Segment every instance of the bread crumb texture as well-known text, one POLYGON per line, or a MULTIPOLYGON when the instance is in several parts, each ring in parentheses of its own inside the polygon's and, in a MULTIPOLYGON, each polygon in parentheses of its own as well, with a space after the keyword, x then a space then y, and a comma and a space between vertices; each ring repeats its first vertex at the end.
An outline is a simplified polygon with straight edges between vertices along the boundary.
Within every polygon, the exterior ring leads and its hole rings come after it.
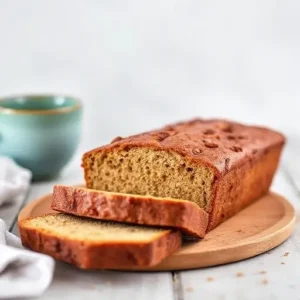
POLYGON ((51 214, 46 216, 29 219, 23 222, 22 225, 26 228, 40 229, 42 232, 64 238, 69 238, 74 240, 94 242, 101 240, 101 242, 117 241, 122 241, 127 242, 133 240, 137 240, 143 242, 147 242, 168 232, 167 230, 157 228, 131 225, 105 221, 95 220, 63 214, 51 214))
POLYGON ((213 171, 206 167, 197 167, 193 164, 188 162, 181 156, 173 152, 169 152, 161 150, 155 150, 148 148, 133 148, 127 151, 116 149, 106 153, 95 153, 86 158, 88 173, 89 188, 108 191, 141 195, 150 195, 156 197, 167 197, 179 199, 189 200, 196 203, 201 207, 208 206, 212 191, 212 185, 214 177, 213 171))

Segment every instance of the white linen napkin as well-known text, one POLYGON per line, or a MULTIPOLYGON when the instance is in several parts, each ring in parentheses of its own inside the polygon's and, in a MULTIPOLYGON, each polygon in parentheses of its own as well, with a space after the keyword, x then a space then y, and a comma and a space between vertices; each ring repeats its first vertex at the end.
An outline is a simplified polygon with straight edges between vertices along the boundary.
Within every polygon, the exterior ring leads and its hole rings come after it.
POLYGON ((29 186, 30 182, 32 176, 30 171, 19 166, 15 162, 9 158, 5 157, 0 157, 0 208, 3 203, 7 202, 12 201, 18 196, 24 194, 27 190, 29 186))
MULTIPOLYGON (((45 255, 26 250, 22 247, 20 239, 11 233, 7 231, 6 225, 4 221, 0 218, 0 299, 6 299, 20 297, 35 297, 41 295, 48 287, 52 280, 55 263, 53 258, 45 255)), ((31 172, 19 166, 11 159, 4 157, 0 157, 0 212, 1 210, 1 205, 6 202, 12 202, 18 197, 25 196, 31 180, 31 172)))

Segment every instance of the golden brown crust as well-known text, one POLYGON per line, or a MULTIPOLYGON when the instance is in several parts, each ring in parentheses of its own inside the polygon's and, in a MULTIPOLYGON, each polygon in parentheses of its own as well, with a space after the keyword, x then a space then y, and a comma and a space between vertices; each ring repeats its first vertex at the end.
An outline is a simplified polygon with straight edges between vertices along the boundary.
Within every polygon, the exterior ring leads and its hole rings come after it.
POLYGON ((173 199, 115 193, 100 191, 77 187, 56 185, 53 190, 53 198, 51 208, 55 210, 71 214, 99 219, 138 224, 177 228, 189 235, 200 238, 204 237, 208 223, 208 214, 194 203, 187 201, 182 201, 173 199))
POLYGON ((242 166, 228 173, 216 182, 215 187, 211 213, 208 228, 208 232, 214 228, 219 224, 237 213, 247 206, 267 193, 272 182, 275 173, 278 166, 282 148, 281 146, 277 146, 266 151, 259 161, 253 160, 249 157, 249 160, 242 166))
POLYGON ((19 230, 21 239, 23 246, 37 252, 43 253, 51 256, 57 259, 74 265, 83 269, 120 269, 125 268, 148 267, 155 266, 168 256, 180 248, 181 244, 181 235, 179 231, 169 231, 148 243, 143 243, 138 241, 134 242, 109 242, 97 243, 82 241, 68 239, 59 237, 48 233, 39 228, 39 230, 31 228, 25 224, 29 220, 24 220, 19 223, 19 230))

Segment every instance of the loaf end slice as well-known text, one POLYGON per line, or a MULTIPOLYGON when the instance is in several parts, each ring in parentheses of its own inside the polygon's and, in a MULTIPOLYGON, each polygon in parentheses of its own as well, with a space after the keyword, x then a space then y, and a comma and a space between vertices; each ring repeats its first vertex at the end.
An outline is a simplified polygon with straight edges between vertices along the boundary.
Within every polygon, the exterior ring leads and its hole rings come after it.
POLYGON ((24 246, 34 251, 47 254, 59 260, 75 265, 80 268, 85 269, 117 269, 155 266, 181 246, 181 235, 179 231, 166 230, 157 228, 134 226, 111 222, 83 218, 59 213, 60 214, 49 214, 44 216, 27 219, 19 222, 19 230, 22 243, 24 246))
POLYGON ((163 198, 101 191, 78 187, 55 185, 53 191, 53 198, 51 208, 58 211, 70 214, 98 219, 109 220, 144 225, 170 227, 179 229, 187 235, 201 238, 205 235, 208 223, 208 214, 193 202, 189 201, 167 198, 163 198))

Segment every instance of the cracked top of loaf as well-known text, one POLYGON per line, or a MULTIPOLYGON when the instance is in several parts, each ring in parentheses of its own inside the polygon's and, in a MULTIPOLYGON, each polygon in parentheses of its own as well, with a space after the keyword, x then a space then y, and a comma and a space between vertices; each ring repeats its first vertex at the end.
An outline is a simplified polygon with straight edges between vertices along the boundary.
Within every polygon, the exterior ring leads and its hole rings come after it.
POLYGON ((93 153, 109 151, 118 148, 124 150, 136 147, 147 147, 160 150, 173 151, 183 156, 188 160, 202 165, 206 165, 214 169, 217 175, 226 173, 238 166, 246 161, 253 161, 274 147, 285 144, 285 137, 280 133, 271 129, 262 127, 246 125, 222 119, 201 119, 197 118, 189 121, 181 122, 165 126, 159 129, 131 136, 125 138, 119 137, 115 138, 110 144, 92 150, 84 154, 83 159, 84 159, 93 153))

